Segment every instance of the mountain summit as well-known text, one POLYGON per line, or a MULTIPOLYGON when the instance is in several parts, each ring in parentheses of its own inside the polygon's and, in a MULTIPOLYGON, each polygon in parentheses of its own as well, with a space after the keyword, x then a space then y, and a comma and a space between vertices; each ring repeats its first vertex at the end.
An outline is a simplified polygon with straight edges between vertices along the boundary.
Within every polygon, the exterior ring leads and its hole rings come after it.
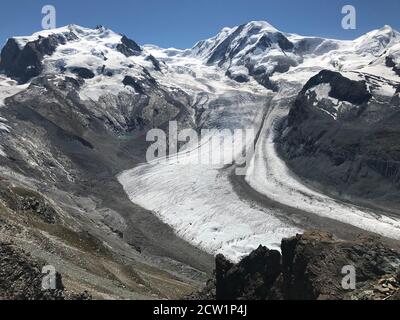
POLYGON ((400 42, 400 34, 389 26, 373 31, 353 41, 346 41, 303 36, 281 32, 266 22, 260 21, 255 21, 232 28, 225 28, 216 36, 210 39, 198 42, 191 50, 193 56, 200 58, 210 65, 217 65, 226 70, 226 75, 240 82, 247 82, 250 76, 269 89, 277 90, 278 85, 270 78, 277 74, 284 74, 292 68, 318 65, 329 69, 333 67, 337 70, 351 69, 364 67, 382 55, 391 47, 400 42))

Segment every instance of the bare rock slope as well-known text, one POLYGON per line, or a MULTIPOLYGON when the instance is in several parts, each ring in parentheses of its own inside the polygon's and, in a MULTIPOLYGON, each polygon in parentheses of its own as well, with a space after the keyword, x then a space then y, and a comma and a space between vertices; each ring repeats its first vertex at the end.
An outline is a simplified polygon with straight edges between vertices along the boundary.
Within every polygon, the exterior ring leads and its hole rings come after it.
POLYGON ((60 274, 56 273, 56 289, 43 289, 42 282, 44 278, 45 274, 42 273, 44 262, 35 260, 32 256, 19 249, 11 243, 0 243, 0 300, 6 299, 19 300, 87 300, 92 298, 86 291, 80 294, 76 294, 66 291, 62 282, 62 278, 60 274))
POLYGON ((235 299, 244 300, 280 300, 284 299, 293 300, 383 300, 400 298, 400 253, 385 246, 377 238, 369 237, 361 237, 355 241, 339 241, 326 232, 312 231, 282 241, 282 253, 261 246, 237 264, 233 264, 220 255, 216 259, 215 279, 210 281, 204 291, 194 298, 225 300, 235 299), (349 273, 341 273, 347 265, 355 268, 356 280, 356 289, 347 289, 342 286, 342 279, 349 273))

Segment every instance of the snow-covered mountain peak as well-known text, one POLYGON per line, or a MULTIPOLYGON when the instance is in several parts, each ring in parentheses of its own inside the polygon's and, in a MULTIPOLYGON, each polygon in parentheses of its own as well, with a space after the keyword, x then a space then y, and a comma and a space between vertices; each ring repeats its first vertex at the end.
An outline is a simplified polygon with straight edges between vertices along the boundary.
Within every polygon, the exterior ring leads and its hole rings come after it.
POLYGON ((204 59, 216 60, 211 57, 215 51, 215 50, 232 49, 239 51, 249 44, 254 44, 264 35, 267 37, 273 37, 270 35, 277 33, 281 34, 278 30, 266 21, 253 21, 231 28, 224 28, 215 36, 209 39, 198 42, 192 49, 192 54, 200 57, 204 59))
POLYGON ((283 81, 296 81, 303 84, 311 77, 323 69, 342 72, 357 70, 374 74, 386 71, 394 78, 399 69, 400 56, 399 52, 400 34, 389 26, 374 30, 353 41, 328 39, 317 37, 309 37, 281 32, 266 21, 252 21, 235 27, 224 28, 214 37, 199 42, 191 49, 184 50, 174 49, 163 49, 156 46, 148 45, 141 47, 132 40, 103 26, 92 29, 72 24, 58 29, 41 31, 27 37, 16 37, 9 40, 2 52, 0 67, 10 77, 24 83, 44 72, 57 75, 61 74, 71 77, 85 78, 89 90, 96 92, 89 97, 96 97, 108 88, 114 92, 126 76, 133 77, 139 81, 149 76, 153 79, 163 81, 162 74, 170 66, 173 72, 195 74, 191 69, 195 65, 206 65, 220 69, 227 77, 240 83, 246 83, 254 79, 260 84, 268 89, 277 90, 283 81))
POLYGON ((93 29, 84 27, 75 24, 71 24, 66 26, 54 29, 47 30, 43 30, 35 33, 30 36, 15 37, 11 38, 16 41, 21 49, 22 49, 29 43, 54 36, 67 37, 67 41, 79 41, 83 40, 92 42, 105 43, 110 47, 115 46, 121 42, 123 35, 115 32, 103 26, 99 26, 93 29))
POLYGON ((38 32, 36 32, 29 36, 17 36, 10 39, 14 39, 19 46, 22 50, 26 44, 36 41, 43 38, 47 38, 51 36, 57 35, 64 36, 73 33, 78 37, 87 34, 91 33, 96 34, 94 33, 100 34, 100 32, 104 32, 106 30, 90 29, 86 28, 73 24, 53 29, 46 30, 42 30, 38 32))
POLYGON ((87 28, 76 25, 70 25, 56 29, 41 31, 26 37, 16 37, 8 40, 1 54, 0 69, 8 76, 22 83, 26 83, 36 76, 45 74, 56 75, 63 75, 78 79, 85 79, 90 90, 95 92, 91 97, 96 97, 108 88, 112 91, 123 88, 122 82, 125 77, 151 78, 150 72, 160 72, 162 65, 152 56, 132 40, 107 28, 100 26, 94 29, 87 28))
POLYGON ((273 90, 277 89, 278 83, 282 78, 299 80, 303 83, 317 72, 323 69, 340 71, 353 70, 360 70, 368 66, 380 66, 375 70, 369 68, 368 72, 376 73, 383 72, 387 66, 385 59, 388 52, 395 62, 389 61, 389 65, 398 64, 397 46, 400 42, 400 33, 387 25, 379 29, 370 32, 354 40, 342 40, 328 39, 281 32, 267 22, 261 21, 254 21, 232 28, 225 28, 214 37, 197 43, 195 47, 190 50, 190 55, 200 59, 209 65, 215 65, 225 70, 228 77, 241 82, 247 82, 251 77, 266 87, 273 90))
POLYGON ((248 23, 247 23, 245 28, 250 29, 255 28, 260 29, 261 32, 279 32, 279 30, 277 29, 269 23, 265 21, 252 21, 248 23))
POLYGON ((268 88, 272 88, 266 76, 274 73, 275 71, 284 72, 291 66, 297 65, 299 61, 291 53, 294 48, 293 43, 282 33, 266 21, 252 21, 233 28, 225 28, 214 37, 207 40, 199 41, 190 51, 189 55, 200 59, 206 64, 220 67, 226 71, 227 76, 239 82, 245 82, 249 81, 249 77, 253 77, 264 86, 268 88))
POLYGON ((364 37, 368 38, 381 37, 389 38, 396 37, 399 35, 399 32, 389 25, 384 25, 384 26, 378 29, 373 30, 364 35, 364 37))
POLYGON ((387 25, 383 26, 385 27, 371 31, 355 40, 354 41, 355 47, 357 51, 361 54, 372 54, 375 56, 379 56, 387 49, 391 46, 395 44, 400 42, 400 33, 391 27, 387 25))

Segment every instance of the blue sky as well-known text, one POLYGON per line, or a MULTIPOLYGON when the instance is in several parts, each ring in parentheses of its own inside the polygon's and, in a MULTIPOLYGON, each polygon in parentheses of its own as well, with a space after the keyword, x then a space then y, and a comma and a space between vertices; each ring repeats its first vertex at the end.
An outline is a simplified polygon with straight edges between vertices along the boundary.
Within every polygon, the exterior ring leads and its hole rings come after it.
POLYGON ((141 44, 150 43, 166 47, 188 48, 198 41, 214 35, 222 28, 226 26, 234 26, 253 20, 266 20, 281 31, 294 32, 305 35, 316 35, 344 39, 352 39, 366 32, 389 24, 400 31, 400 0, 394 0, 300 0, 160 0, 115 0, 109 1, 79 0, 3 0, 1 4, 0 19, 0 44, 4 43, 8 37, 15 35, 27 35, 41 29, 41 7, 46 4, 53 4, 57 10, 57 27, 73 23, 88 27, 94 27, 100 24, 107 26, 117 32, 124 33, 141 44), (342 30, 341 25, 341 8, 346 4, 353 4, 357 10, 357 30, 342 30))

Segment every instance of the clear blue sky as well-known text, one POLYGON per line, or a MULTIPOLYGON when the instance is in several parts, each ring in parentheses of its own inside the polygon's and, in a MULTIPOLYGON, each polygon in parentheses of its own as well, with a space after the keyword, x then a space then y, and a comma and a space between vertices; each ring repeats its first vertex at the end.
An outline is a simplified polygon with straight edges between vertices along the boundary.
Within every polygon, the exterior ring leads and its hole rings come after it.
POLYGON ((57 10, 57 27, 73 23, 88 27, 94 27, 100 24, 107 26, 117 32, 124 33, 141 44, 150 43, 159 45, 163 47, 172 47, 185 48, 190 47, 197 41, 215 35, 222 27, 238 25, 253 20, 265 20, 282 31, 299 33, 305 35, 316 35, 344 39, 352 39, 368 31, 389 24, 400 31, 400 0, 394 0, 269 0, 109 0, 46 0, 2 0, 0 12, 0 40, 1 46, 8 37, 15 35, 27 35, 39 30, 41 26, 41 7, 46 4, 53 4, 57 10), (342 30, 341 25, 341 7, 346 4, 351 4, 356 7, 358 24, 356 31, 342 30))

